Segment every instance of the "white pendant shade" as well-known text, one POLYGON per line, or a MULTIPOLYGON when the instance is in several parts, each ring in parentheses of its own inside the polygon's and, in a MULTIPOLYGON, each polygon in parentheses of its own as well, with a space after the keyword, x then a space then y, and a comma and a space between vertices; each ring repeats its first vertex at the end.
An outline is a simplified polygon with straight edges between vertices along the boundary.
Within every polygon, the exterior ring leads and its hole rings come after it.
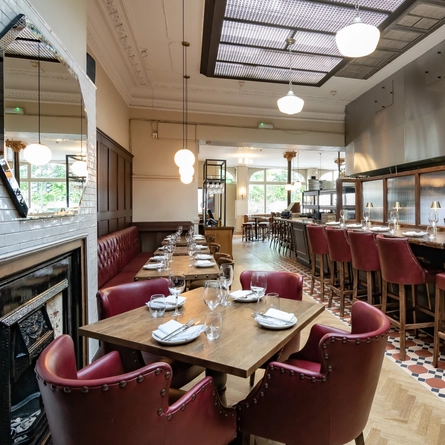
POLYGON ((183 184, 190 184, 193 180, 193 176, 191 175, 189 176, 181 175, 180 179, 183 184))
POLYGON ((184 165, 179 168, 179 172, 180 176, 193 176, 195 171, 193 166, 189 165, 184 165))
POLYGON ((51 151, 46 145, 40 144, 30 144, 25 148, 24 153, 25 160, 29 163, 35 165, 43 165, 48 164, 52 157, 51 151))
POLYGON ((287 94, 287 95, 277 100, 277 104, 280 112, 291 115, 301 112, 304 104, 304 100, 296 96, 291 89, 287 94))
POLYGON ((75 175, 81 177, 87 177, 88 172, 87 171, 87 165, 86 161, 75 161, 71 166, 71 170, 74 174, 75 175))
POLYGON ((337 32, 336 37, 336 43, 340 52, 343 56, 352 58, 361 57, 371 54, 376 49, 380 36, 380 31, 374 26, 364 23, 359 16, 356 16, 350 25, 349 25, 337 32))
POLYGON ((190 150, 186 149, 182 149, 175 153, 174 160, 175 164, 179 167, 186 166, 191 166, 194 164, 195 160, 195 156, 190 150))

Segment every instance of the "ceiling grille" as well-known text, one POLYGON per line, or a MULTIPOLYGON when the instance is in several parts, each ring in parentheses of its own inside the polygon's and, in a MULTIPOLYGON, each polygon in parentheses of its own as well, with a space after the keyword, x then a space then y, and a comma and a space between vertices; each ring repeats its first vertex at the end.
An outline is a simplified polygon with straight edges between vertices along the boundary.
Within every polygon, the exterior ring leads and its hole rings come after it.
POLYGON ((359 0, 360 16, 364 22, 377 26, 381 32, 381 38, 376 51, 368 57, 353 59, 345 58, 339 53, 335 41, 336 32, 350 23, 356 14, 356 0, 206 0, 201 65, 201 73, 213 77, 283 83, 289 83, 289 49, 285 40, 292 37, 296 42, 290 47, 292 54, 292 80, 295 84, 320 86, 333 76, 367 79, 445 22, 445 1, 443 6, 435 1, 403 0, 359 0))

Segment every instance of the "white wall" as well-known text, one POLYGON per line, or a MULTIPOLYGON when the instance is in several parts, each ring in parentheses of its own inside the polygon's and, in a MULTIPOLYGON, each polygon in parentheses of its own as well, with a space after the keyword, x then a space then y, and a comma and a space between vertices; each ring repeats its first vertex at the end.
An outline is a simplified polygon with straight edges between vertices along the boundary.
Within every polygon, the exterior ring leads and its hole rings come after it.
MULTIPOLYGON (((86 46, 87 33, 86 0, 30 0, 30 2, 52 31, 66 49, 77 62, 82 69, 86 71, 86 46)), ((15 3, 28 3, 18 1, 15 3)))

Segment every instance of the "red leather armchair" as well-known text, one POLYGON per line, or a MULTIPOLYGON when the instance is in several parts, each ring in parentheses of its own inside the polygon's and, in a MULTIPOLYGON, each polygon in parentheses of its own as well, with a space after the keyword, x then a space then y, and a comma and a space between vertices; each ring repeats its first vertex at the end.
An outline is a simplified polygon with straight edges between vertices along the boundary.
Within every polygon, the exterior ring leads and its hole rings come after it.
POLYGON ((285 363, 273 362, 268 365, 264 377, 252 391, 246 399, 238 403, 238 427, 240 431, 291 445, 341 445, 355 439, 356 444, 364 444, 362 431, 366 425, 377 385, 387 342, 387 337, 390 324, 389 319, 378 309, 362 301, 357 301, 352 306, 352 328, 350 333, 342 330, 321 325, 313 325, 308 341, 301 351, 292 355, 285 363))
POLYGON ((171 367, 164 363, 156 363, 128 373, 123 373, 123 365, 117 352, 113 351, 78 372, 76 368, 73 341, 68 335, 62 335, 52 342, 42 353, 37 360, 36 373, 54 445, 95 445, 99 444, 116 445, 176 445, 184 443, 184 437, 193 438, 193 443, 204 445, 226 445, 235 437, 236 423, 235 410, 221 405, 210 377, 204 378, 175 403, 169 406, 168 393, 172 376, 171 367))
MULTIPOLYGON (((302 276, 294 273, 282 271, 264 271, 267 277, 267 287, 266 292, 274 292, 279 294, 280 298, 284 298, 298 300, 302 301, 302 296, 303 280, 302 276)), ((289 341, 283 348, 275 360, 285 361, 291 353, 298 351, 300 343, 300 336, 299 333, 289 341)), ((255 271, 247 270, 240 273, 240 282, 243 290, 249 290, 252 273, 255 271)), ((251 375, 250 383, 253 387, 254 381, 254 374, 251 375)))
MULTIPOLYGON (((99 319, 105 319, 134 309, 145 305, 152 294, 160 294, 169 295, 168 284, 168 280, 164 278, 136 281, 102 289, 97 292, 97 298, 99 319)), ((135 369, 148 364, 162 361, 168 363, 173 369, 173 375, 172 388, 180 388, 204 372, 204 368, 191 365, 164 357, 152 354, 110 344, 103 344, 104 352, 109 352, 116 349, 119 352, 127 370, 131 369, 135 369)), ((218 386, 224 386, 224 383, 218 382, 218 386)))

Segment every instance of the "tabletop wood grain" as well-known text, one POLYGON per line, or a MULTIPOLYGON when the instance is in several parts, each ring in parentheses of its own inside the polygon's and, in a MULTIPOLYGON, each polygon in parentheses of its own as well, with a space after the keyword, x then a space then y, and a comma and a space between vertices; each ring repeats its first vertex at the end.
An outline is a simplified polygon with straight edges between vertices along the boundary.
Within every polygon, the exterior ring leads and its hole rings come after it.
MULTIPOLYGON (((152 331, 172 318, 171 312, 166 312, 163 318, 153 318, 146 306, 82 327, 78 330, 81 335, 107 342, 165 356, 218 371, 246 378, 252 374, 258 367, 278 351, 324 310, 324 306, 314 302, 281 299, 281 310, 294 313, 298 320, 295 326, 284 330, 272 330, 261 328, 251 315, 258 303, 239 303, 233 302, 232 306, 218 307, 214 310, 223 313, 223 327, 221 335, 217 340, 208 341, 204 333, 191 343, 175 346, 164 346, 152 339, 152 331)), ((177 320, 184 323, 191 319, 204 323, 205 316, 209 311, 202 299, 203 287, 181 294, 188 298, 182 309, 184 315, 177 320)))
MULTIPOLYGON (((186 246, 176 246, 174 253, 173 251, 173 256, 186 256, 188 255, 187 248, 186 246)), ((196 252, 199 254, 209 254, 210 252, 209 248, 205 246, 205 249, 200 249, 196 252)), ((154 253, 154 255, 161 255, 163 254, 163 250, 162 250, 158 248, 154 253)))

